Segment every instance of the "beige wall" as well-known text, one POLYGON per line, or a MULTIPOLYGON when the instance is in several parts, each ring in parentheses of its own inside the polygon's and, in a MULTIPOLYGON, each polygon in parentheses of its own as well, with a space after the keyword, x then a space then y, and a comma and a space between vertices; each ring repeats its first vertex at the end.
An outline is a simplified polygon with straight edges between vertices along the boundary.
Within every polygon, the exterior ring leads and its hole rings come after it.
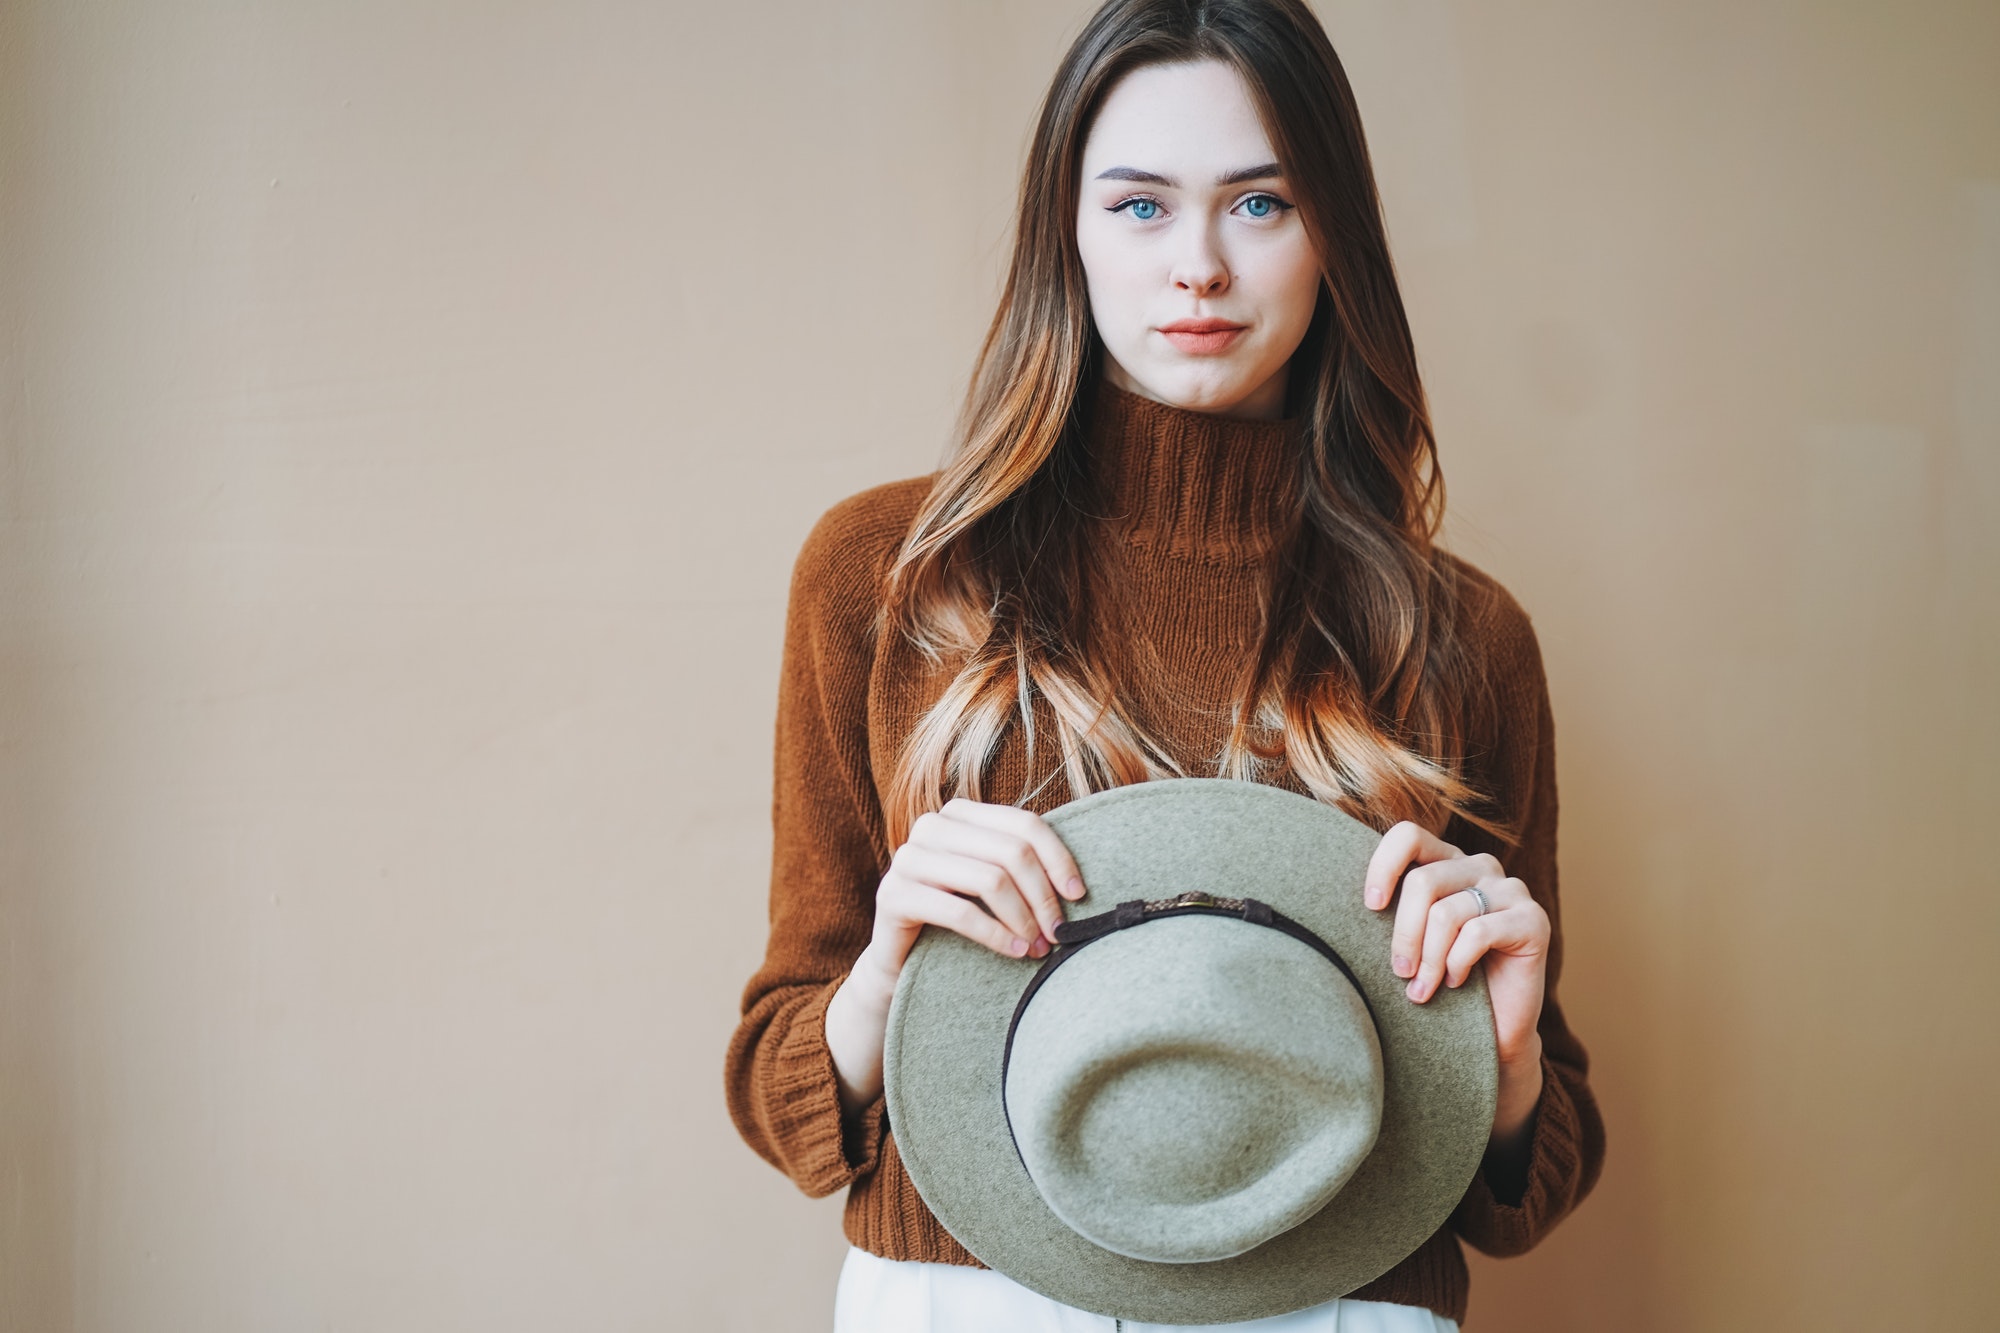
MULTIPOLYGON (((838 1200, 807 1201, 737 1140, 721 1107, 720 1054, 763 943, 770 723, 785 573, 810 519, 842 494, 931 465, 987 310, 1026 119, 1082 4, 1026 4, 73 4, 14 0, 0 26, 0 1330, 808 1329, 824 1327, 839 1256, 838 1200)), ((1537 617, 1560 719, 1572 1019, 1593 1048, 1613 1144, 1600 1192, 1535 1256, 1475 1267, 1475 1329, 1976 1328, 1994 1319, 2000 1143, 1994 1132, 2000 708, 2000 7, 1983 0, 1858 3, 1324 0, 1370 125, 1443 442, 1457 547, 1505 579, 1537 617)))

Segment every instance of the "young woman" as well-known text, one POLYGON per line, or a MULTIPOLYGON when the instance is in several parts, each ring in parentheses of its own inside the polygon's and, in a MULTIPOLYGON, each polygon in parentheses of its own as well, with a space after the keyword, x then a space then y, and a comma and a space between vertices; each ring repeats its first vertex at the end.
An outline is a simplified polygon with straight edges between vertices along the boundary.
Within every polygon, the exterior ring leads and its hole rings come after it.
POLYGON ((1418 1005, 1484 961, 1502 1069, 1488 1156, 1448 1225, 1393 1270, 1348 1298, 1255 1324, 1256 1328, 1439 1329, 1464 1319, 1469 1285, 1459 1240, 1496 1255, 1526 1251, 1591 1189, 1604 1151, 1583 1050, 1558 1010, 1554 763, 1546 684, 1529 619, 1503 588, 1434 545, 1443 501, 1433 440, 1355 102, 1326 35, 1300 0, 1110 0, 1070 49, 1045 100, 1023 181, 1011 273, 973 376, 956 449, 939 473, 870 489, 831 508, 807 538, 792 579, 778 714, 769 944, 726 1058, 728 1106, 744 1139, 813 1197, 845 1187, 848 1254, 835 1305, 841 1330, 1106 1328, 1116 1322, 1050 1301, 980 1263, 940 1227, 910 1183, 882 1114, 882 1041, 896 976, 923 926, 942 927, 1014 956, 1043 957, 1081 880, 1042 812, 1087 791, 1166 776, 1217 775, 1273 783, 1333 804, 1385 831, 1363 890, 1369 907, 1395 912, 1390 967, 1418 1005))

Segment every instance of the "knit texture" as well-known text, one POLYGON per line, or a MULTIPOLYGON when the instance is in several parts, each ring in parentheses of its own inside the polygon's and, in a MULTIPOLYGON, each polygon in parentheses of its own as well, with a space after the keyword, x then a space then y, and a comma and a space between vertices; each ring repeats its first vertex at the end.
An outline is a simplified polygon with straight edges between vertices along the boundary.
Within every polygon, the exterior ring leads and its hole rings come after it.
MULTIPOLYGON (((794 566, 781 667, 774 755, 773 850, 767 954, 741 995, 741 1020, 725 1052, 727 1108, 746 1143, 814 1198, 847 1188, 843 1230, 853 1245, 889 1258, 982 1266, 931 1215, 902 1166, 880 1097, 845 1121, 824 1028, 825 1006, 871 938, 876 885, 890 862, 882 800, 902 742, 950 681, 949 669, 934 669, 879 616, 886 572, 935 476, 879 485, 834 505, 811 530, 794 566)), ((1259 574, 1294 474, 1291 429, 1284 423, 1238 421, 1177 409, 1102 385, 1094 396, 1086 441, 1105 506, 1104 531, 1116 578, 1098 606, 1140 719, 1192 776, 1212 775, 1226 735, 1237 672, 1259 633, 1259 574)), ((1541 1025, 1544 1083, 1524 1173, 1483 1168, 1445 1226, 1393 1270, 1349 1296, 1425 1307, 1463 1323, 1470 1283, 1458 1240, 1497 1256, 1529 1250, 1590 1191, 1602 1165, 1605 1133, 1587 1079, 1588 1059, 1557 1002, 1563 952, 1556 863, 1556 795, 1552 721, 1539 649, 1527 615, 1499 584, 1460 561, 1468 642, 1484 659, 1495 707, 1475 725, 1468 772, 1521 837, 1510 845, 1455 819, 1444 836, 1467 853, 1490 852, 1527 885, 1553 924, 1541 1025)), ((1044 745, 1032 773, 1017 729, 1010 731, 996 759, 988 795, 1045 813, 1073 797, 1044 745)), ((1277 772, 1272 785, 1305 790, 1288 771, 1277 772)))

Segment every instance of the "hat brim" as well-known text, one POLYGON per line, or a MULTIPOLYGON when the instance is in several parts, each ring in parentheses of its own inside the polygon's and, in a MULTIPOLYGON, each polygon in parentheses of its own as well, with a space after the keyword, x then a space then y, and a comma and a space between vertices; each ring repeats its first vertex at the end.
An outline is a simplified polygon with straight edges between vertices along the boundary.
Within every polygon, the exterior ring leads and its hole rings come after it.
POLYGON ((1415 1005, 1388 966, 1393 914, 1366 908, 1361 884, 1380 835, 1330 806, 1279 788, 1237 780, 1193 778, 1142 783, 1089 794, 1046 815, 1082 869, 1088 896, 1064 907, 1068 918, 1092 916, 1126 899, 1167 897, 1186 890, 1258 898, 1315 931, 1348 961, 1377 1017, 1385 1070, 1381 1131, 1371 1153, 1332 1201, 1306 1221, 1239 1256, 1182 1265, 1134 1259, 1099 1247, 1065 1225, 1046 1205, 1013 1147, 1002 1106, 1001 1065, 1009 1017, 1042 960, 1011 959, 945 929, 925 928, 903 967, 888 1016, 884 1061, 886 1115, 913 1184, 944 1228, 981 1262, 1051 1299, 1098 1314, 1154 1323, 1195 1324, 1250 1320, 1309 1307, 1360 1288, 1415 1251, 1445 1222, 1479 1168, 1492 1125, 1498 1084, 1494 1031, 1481 968, 1462 986, 1415 1005))

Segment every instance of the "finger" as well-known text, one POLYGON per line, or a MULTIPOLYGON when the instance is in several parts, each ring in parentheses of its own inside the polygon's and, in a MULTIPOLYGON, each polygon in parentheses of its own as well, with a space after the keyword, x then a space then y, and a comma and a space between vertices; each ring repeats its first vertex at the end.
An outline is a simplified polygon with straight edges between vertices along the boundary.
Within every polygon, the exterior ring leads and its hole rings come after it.
MULTIPOLYGON (((1008 807, 983 807, 978 803, 959 799, 948 803, 945 810, 926 812, 913 823, 909 843, 932 851, 945 852, 991 862, 1006 872, 1012 892, 1025 905, 1034 924, 1025 931, 1031 957, 1044 957, 1054 946, 1054 931, 1064 918, 1038 858, 1027 843, 995 831, 987 825, 952 817, 970 807, 977 809, 1012 809, 1008 807)), ((1018 925, 1018 913, 999 911, 1010 925, 1018 925)), ((957 888, 952 883, 940 887, 957 888)))
POLYGON ((901 920, 918 925, 931 924, 950 930, 1006 956, 1019 958, 1026 955, 1025 941, 978 907, 975 900, 912 879, 886 880, 878 896, 878 910, 888 910, 901 920))
POLYGON ((1438 899, 1476 884, 1484 878, 1497 877, 1498 861, 1484 854, 1468 857, 1459 855, 1418 866, 1404 875, 1397 907, 1391 950, 1392 971, 1401 978, 1414 978, 1419 961, 1429 912, 1438 899))
POLYGON ((1426 917, 1420 950, 1420 959, 1415 975, 1405 989, 1410 1000, 1421 1003, 1429 999, 1445 975, 1447 956, 1462 928, 1482 915, 1479 903, 1472 893, 1460 890, 1443 895, 1433 902, 1426 917))
MULTIPOLYGON (((1546 952, 1551 929, 1546 912, 1522 890, 1520 902, 1508 909, 1475 919, 1462 928, 1446 959, 1445 981, 1450 987, 1462 986, 1469 977, 1472 967, 1485 955, 1496 950, 1512 954, 1531 955, 1546 952)), ((1507 891, 1503 883, 1495 888, 1503 894, 1507 891)))
POLYGON ((1493 947, 1496 932, 1505 926, 1498 915, 1490 914, 1466 922, 1458 932, 1445 959, 1445 979, 1448 985, 1454 988, 1462 986, 1479 960, 1493 947))
POLYGON ((1002 925, 1021 940, 1024 947, 1041 933, 1037 921, 1006 870, 992 862, 911 842, 897 850, 891 869, 912 881, 957 894, 970 895, 985 903, 1002 925))
POLYGON ((1038 932, 1053 944, 1056 929, 1065 919, 1061 902, 1035 845, 1019 834, 981 823, 953 820, 947 811, 947 824, 928 838, 926 845, 936 850, 948 851, 993 863, 1003 868, 1038 923, 1038 932))
POLYGON ((1391 827, 1379 842, 1371 858, 1364 880, 1364 901, 1370 909, 1379 910, 1387 906, 1399 879, 1411 864, 1437 861, 1461 855, 1460 851, 1414 822, 1403 821, 1391 827))
POLYGON ((1024 839, 1034 848, 1049 881, 1066 899, 1081 899, 1086 892, 1080 870, 1069 850, 1053 827, 1039 814, 1014 806, 974 802, 955 797, 943 809, 948 816, 986 825, 1024 839))

